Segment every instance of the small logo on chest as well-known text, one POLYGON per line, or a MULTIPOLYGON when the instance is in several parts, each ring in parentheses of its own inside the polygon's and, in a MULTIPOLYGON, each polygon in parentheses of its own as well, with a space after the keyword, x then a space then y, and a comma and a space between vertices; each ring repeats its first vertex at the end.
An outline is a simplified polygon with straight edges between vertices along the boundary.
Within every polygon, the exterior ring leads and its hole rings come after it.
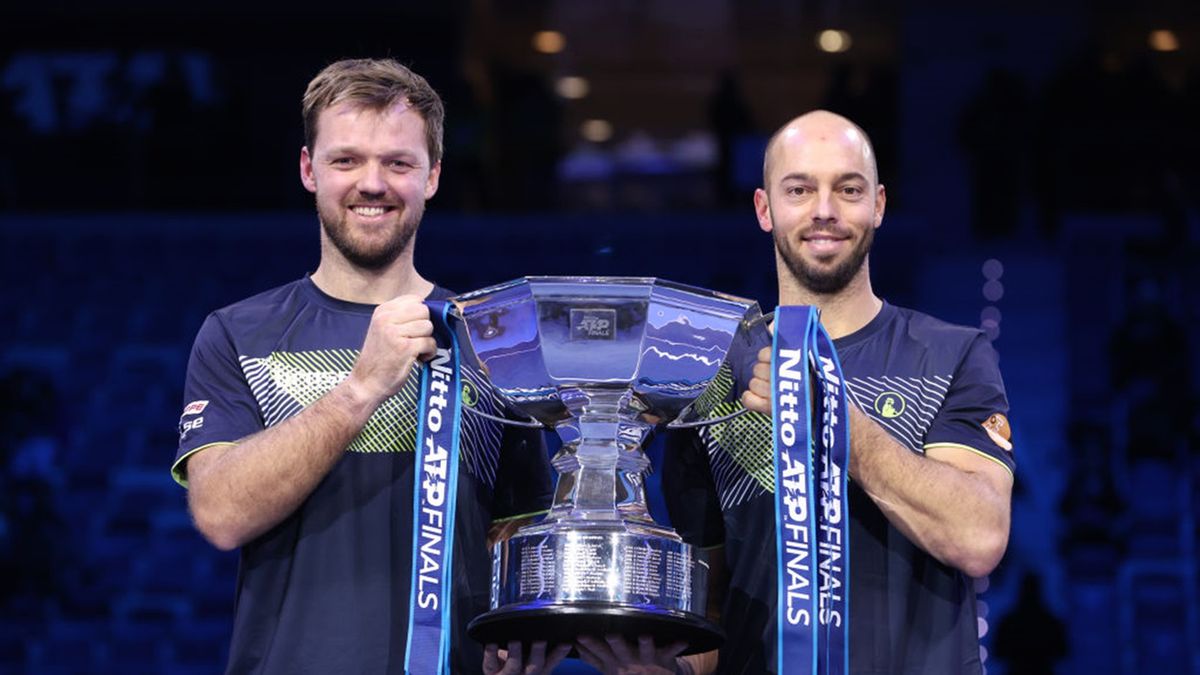
POLYGON ((875 398, 873 405, 874 411, 881 417, 885 419, 893 419, 901 416, 904 412, 907 404, 903 396, 894 391, 884 391, 875 398))
POLYGON ((476 387, 470 382, 464 379, 462 383, 461 399, 463 404, 474 409, 479 399, 479 393, 476 387))

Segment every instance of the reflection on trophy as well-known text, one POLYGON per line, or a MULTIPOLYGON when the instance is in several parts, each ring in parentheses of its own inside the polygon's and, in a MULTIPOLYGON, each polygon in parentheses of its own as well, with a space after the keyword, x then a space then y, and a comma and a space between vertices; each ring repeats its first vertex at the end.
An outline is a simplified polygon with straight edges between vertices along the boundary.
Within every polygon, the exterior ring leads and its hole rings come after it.
POLYGON ((564 443, 552 462, 559 474, 552 510, 541 523, 525 527, 494 549, 490 611, 470 622, 469 634, 480 642, 506 644, 511 640, 568 642, 583 634, 655 635, 660 645, 679 640, 689 644, 688 653, 715 649, 724 638, 719 628, 704 617, 708 567, 672 529, 654 523, 646 508, 643 477, 649 463, 640 445, 655 428, 685 426, 693 405, 718 372, 735 339, 743 339, 760 312, 756 302, 652 278, 529 277, 459 296, 453 300, 465 324, 469 350, 500 396, 516 409, 557 432, 564 443))

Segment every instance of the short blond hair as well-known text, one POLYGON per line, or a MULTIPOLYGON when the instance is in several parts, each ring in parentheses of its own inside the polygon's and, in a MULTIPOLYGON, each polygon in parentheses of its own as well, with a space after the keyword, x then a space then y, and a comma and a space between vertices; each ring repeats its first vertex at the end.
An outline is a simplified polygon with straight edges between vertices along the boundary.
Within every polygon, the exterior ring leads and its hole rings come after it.
POLYGON ((427 147, 431 166, 439 163, 443 153, 444 106, 441 98, 423 77, 393 59, 346 59, 330 64, 314 77, 308 85, 302 101, 302 112, 306 145, 312 152, 316 140, 318 119, 321 112, 340 103, 349 102, 365 109, 380 112, 402 102, 416 111, 425 122, 427 147))

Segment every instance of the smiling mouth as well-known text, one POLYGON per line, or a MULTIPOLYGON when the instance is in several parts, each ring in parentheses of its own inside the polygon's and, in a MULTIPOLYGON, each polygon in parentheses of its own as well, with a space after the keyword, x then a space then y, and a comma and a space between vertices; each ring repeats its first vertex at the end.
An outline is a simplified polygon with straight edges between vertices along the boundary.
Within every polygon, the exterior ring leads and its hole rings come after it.
POLYGON ((837 255, 849 242, 848 238, 841 237, 834 235, 822 233, 821 234, 806 236, 801 238, 802 245, 814 255, 820 258, 837 255))
POLYGON ((800 237, 803 242, 815 244, 819 245, 823 244, 830 245, 842 242, 849 241, 851 237, 842 236, 826 233, 818 233, 800 237))
POLYGON ((360 206, 350 206, 350 210, 358 216, 368 218, 381 216, 392 210, 395 207, 374 205, 370 206, 360 206))

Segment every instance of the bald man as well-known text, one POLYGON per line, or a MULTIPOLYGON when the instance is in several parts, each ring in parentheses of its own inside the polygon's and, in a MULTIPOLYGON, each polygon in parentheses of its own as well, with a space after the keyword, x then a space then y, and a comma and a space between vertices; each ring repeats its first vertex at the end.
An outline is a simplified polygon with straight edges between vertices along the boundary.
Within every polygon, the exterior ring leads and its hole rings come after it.
MULTIPOLYGON (((874 293, 868 270, 874 231, 882 225, 887 199, 867 133, 849 120, 826 111, 814 111, 790 121, 770 138, 764 161, 764 185, 753 194, 758 226, 774 238, 780 305, 815 305, 843 363, 850 403, 850 670, 855 673, 981 673, 973 578, 994 570, 1007 546, 1014 464, 1007 423, 1008 403, 994 351, 982 331, 945 323, 922 313, 889 304, 874 293)), ((715 417, 742 405, 754 411, 749 417, 672 437, 663 476, 672 522, 691 543, 722 549, 713 556, 727 565, 720 620, 728 635, 716 669, 724 673, 776 673, 776 544, 770 415, 770 349, 766 345, 730 357, 725 403, 710 412, 715 417)))

